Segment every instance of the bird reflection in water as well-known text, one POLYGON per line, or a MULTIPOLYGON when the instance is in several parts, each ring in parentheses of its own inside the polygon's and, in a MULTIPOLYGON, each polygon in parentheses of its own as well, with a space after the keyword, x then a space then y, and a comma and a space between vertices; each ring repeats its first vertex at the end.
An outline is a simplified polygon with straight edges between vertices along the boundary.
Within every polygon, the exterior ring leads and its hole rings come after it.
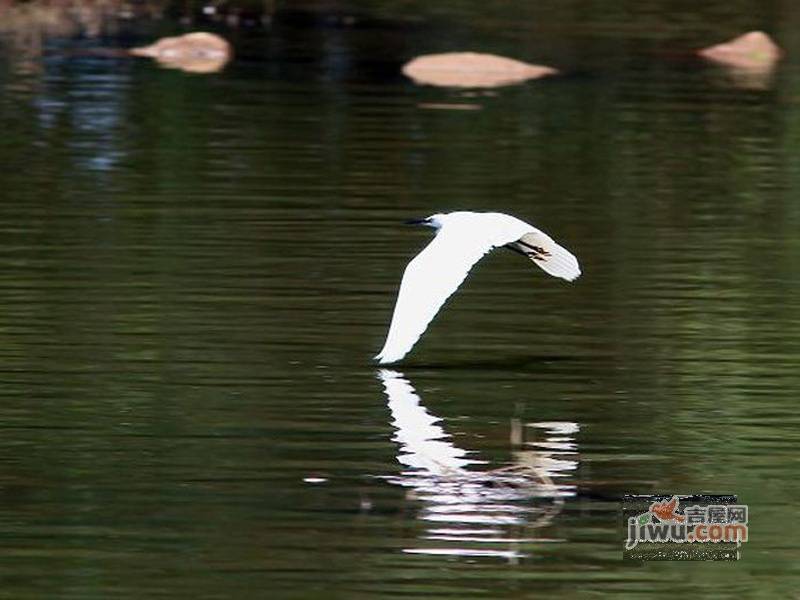
POLYGON ((395 432, 393 439, 399 444, 398 461, 407 468, 398 476, 385 477, 392 483, 407 488, 409 497, 419 500, 423 504, 419 518, 428 524, 421 547, 404 549, 409 553, 448 555, 502 557, 514 562, 528 554, 521 549, 531 544, 563 541, 536 534, 537 530, 544 528, 562 511, 566 499, 575 495, 576 487, 568 481, 570 473, 577 468, 577 447, 574 438, 580 427, 574 422, 551 422, 529 423, 513 420, 511 425, 512 461, 509 465, 492 469, 486 467, 487 463, 474 457, 472 452, 456 446, 440 424, 441 420, 427 411, 411 384, 400 372, 382 369, 378 374, 384 386, 395 432))

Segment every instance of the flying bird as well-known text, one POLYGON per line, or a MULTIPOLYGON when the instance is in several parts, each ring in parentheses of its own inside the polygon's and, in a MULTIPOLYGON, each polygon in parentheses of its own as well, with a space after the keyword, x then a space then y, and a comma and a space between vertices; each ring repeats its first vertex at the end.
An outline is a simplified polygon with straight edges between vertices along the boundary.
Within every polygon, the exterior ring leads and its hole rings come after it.
POLYGON ((436 230, 435 238, 406 266, 385 345, 376 358, 380 364, 389 364, 402 359, 413 347, 446 300, 453 294, 464 280, 474 264, 494 248, 504 247, 525 256, 550 275, 571 281, 580 276, 581 272, 577 259, 545 233, 524 221, 503 213, 481 213, 462 211, 443 214, 435 214, 427 218, 407 222, 431 227, 436 230))

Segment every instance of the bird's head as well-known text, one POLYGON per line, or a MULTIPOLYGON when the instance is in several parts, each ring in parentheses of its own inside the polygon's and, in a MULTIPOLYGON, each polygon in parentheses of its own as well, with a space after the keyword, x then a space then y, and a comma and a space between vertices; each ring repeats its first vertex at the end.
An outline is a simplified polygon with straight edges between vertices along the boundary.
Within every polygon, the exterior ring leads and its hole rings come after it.
POLYGON ((440 213, 436 213, 428 217, 420 219, 412 219, 405 222, 406 224, 413 225, 420 225, 437 229, 441 228, 443 224, 443 220, 446 215, 440 213))

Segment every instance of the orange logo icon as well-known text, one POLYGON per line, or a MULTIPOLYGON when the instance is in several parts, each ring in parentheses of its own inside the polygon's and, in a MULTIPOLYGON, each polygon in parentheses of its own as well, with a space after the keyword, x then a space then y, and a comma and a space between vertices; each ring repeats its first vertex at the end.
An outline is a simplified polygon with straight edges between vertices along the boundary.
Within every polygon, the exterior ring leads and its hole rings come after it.
POLYGON ((677 496, 673 496, 671 500, 660 502, 654 502, 650 507, 650 512, 656 516, 661 522, 674 522, 681 523, 685 521, 685 516, 678 514, 675 512, 678 507, 678 503, 679 501, 677 496))

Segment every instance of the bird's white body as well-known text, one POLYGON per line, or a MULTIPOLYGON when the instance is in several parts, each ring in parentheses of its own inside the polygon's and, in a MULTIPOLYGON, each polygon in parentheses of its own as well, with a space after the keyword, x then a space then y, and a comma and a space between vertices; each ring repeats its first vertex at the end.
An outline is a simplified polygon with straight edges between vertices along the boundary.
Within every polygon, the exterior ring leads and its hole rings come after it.
POLYGON ((436 237, 406 266, 392 320, 384 347, 376 357, 382 365, 401 360, 412 348, 449 296, 455 292, 476 262, 494 248, 505 246, 525 255, 549 274, 570 281, 576 279, 581 273, 577 259, 543 232, 520 219, 501 213, 454 212, 434 215, 424 220, 424 224, 437 229, 436 237))

